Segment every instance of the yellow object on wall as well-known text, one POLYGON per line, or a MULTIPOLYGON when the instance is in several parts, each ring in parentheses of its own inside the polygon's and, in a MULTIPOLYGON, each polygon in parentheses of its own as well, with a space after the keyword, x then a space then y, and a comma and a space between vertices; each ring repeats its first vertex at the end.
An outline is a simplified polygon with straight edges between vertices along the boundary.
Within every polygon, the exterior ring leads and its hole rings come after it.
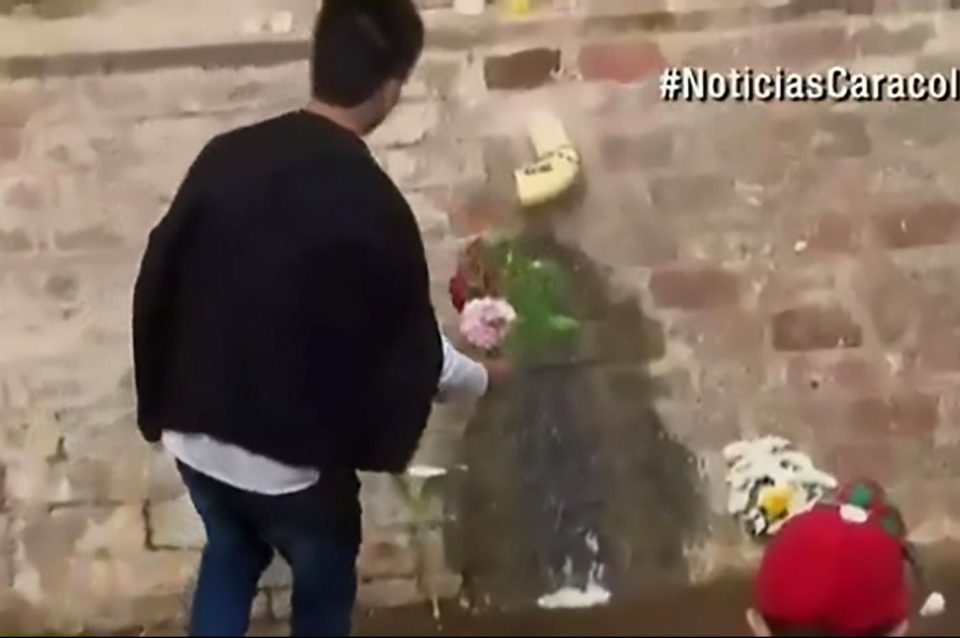
POLYGON ((505 10, 508 14, 515 15, 528 15, 531 11, 531 0, 503 0, 505 10))
POLYGON ((534 162, 516 171, 515 178, 520 203, 525 207, 535 206, 553 199, 569 189, 574 183, 579 174, 581 161, 561 123, 554 115, 546 112, 538 112, 530 120, 529 135, 537 156, 534 162))

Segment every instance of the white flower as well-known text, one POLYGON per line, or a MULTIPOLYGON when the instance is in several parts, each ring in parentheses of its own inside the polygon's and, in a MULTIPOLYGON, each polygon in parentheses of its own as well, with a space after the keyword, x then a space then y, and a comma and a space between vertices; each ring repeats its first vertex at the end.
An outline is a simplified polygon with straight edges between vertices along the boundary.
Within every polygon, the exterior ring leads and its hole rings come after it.
POLYGON ((723 454, 728 465, 727 482, 730 489, 728 497, 728 511, 741 519, 752 535, 775 535, 782 525, 796 515, 807 510, 820 500, 824 493, 836 485, 835 478, 818 470, 809 457, 795 450, 788 440, 778 437, 766 437, 755 440, 739 441, 724 447, 723 454), (779 494, 779 499, 770 499, 779 494), (769 502, 762 503, 765 497, 769 502))
POLYGON ((934 592, 927 598, 920 611, 920 615, 923 617, 930 617, 942 615, 946 609, 946 601, 944 596, 939 592, 934 592))
POLYGON ((867 511, 854 505, 846 504, 840 507, 840 515, 843 520, 850 523, 863 524, 867 522, 869 518, 869 515, 867 511))

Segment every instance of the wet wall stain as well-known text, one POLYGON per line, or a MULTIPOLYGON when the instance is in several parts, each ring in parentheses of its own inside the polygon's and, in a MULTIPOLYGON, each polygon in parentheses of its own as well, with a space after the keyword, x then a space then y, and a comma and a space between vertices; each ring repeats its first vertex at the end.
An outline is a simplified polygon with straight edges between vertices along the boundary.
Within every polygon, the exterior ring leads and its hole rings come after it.
POLYGON ((616 598, 688 579, 683 547, 696 538, 705 524, 695 456, 668 436, 651 403, 654 392, 646 372, 647 362, 664 354, 664 339, 660 325, 643 315, 638 300, 612 300, 608 294, 605 274, 580 251, 560 245, 549 230, 530 229, 518 241, 534 256, 556 260, 569 275, 567 299, 571 313, 583 322, 584 331, 579 344, 546 360, 526 362, 511 386, 482 404, 467 430, 464 448, 467 465, 460 516, 463 570, 467 595, 476 607, 528 608, 541 596, 564 586, 583 587, 596 563, 604 564, 602 583, 616 598), (586 538, 595 536, 600 550, 595 556, 586 538))

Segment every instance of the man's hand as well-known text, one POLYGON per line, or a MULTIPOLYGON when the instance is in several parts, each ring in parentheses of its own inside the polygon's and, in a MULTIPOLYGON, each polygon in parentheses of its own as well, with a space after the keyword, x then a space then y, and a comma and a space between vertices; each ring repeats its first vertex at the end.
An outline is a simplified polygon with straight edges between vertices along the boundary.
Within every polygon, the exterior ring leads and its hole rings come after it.
POLYGON ((477 358, 474 355, 475 348, 468 342, 459 329, 459 325, 453 325, 451 326, 445 326, 443 331, 451 345, 461 353, 470 353, 473 358, 477 358))
POLYGON ((490 358, 482 361, 488 375, 489 385, 488 391, 498 389, 506 384, 513 376, 516 371, 510 359, 502 358, 490 358))

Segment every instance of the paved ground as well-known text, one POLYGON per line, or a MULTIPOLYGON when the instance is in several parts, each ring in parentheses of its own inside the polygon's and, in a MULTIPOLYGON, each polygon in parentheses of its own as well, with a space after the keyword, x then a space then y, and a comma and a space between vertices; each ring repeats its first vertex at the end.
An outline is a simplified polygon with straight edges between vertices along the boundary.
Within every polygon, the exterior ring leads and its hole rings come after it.
MULTIPOLYGON (((659 596, 631 604, 577 613, 539 613, 480 616, 473 617, 455 614, 445 619, 444 625, 438 630, 426 610, 407 610, 385 614, 360 622, 357 634, 365 636, 477 636, 537 635, 554 636, 714 636, 747 635, 743 617, 748 598, 748 586, 742 582, 727 582, 702 590, 689 590, 671 595, 659 596)), ((934 622, 917 621, 913 635, 936 636, 960 636, 960 582, 946 593, 955 603, 949 615, 934 622)))
MULTIPOLYGON (((438 628, 426 607, 382 612, 358 620, 356 631, 357 636, 519 636, 534 635, 557 636, 712 636, 747 635, 743 615, 749 596, 749 585, 743 581, 726 581, 701 589, 692 589, 659 595, 631 603, 581 612, 541 612, 471 615, 453 607, 446 610, 438 628)), ((950 609, 947 615, 935 621, 917 620, 912 635, 935 636, 960 636, 960 576, 943 588, 950 609)), ((254 628, 252 636, 286 636, 286 628, 278 626, 254 628)), ((159 632, 152 635, 172 635, 168 632, 159 632)))

